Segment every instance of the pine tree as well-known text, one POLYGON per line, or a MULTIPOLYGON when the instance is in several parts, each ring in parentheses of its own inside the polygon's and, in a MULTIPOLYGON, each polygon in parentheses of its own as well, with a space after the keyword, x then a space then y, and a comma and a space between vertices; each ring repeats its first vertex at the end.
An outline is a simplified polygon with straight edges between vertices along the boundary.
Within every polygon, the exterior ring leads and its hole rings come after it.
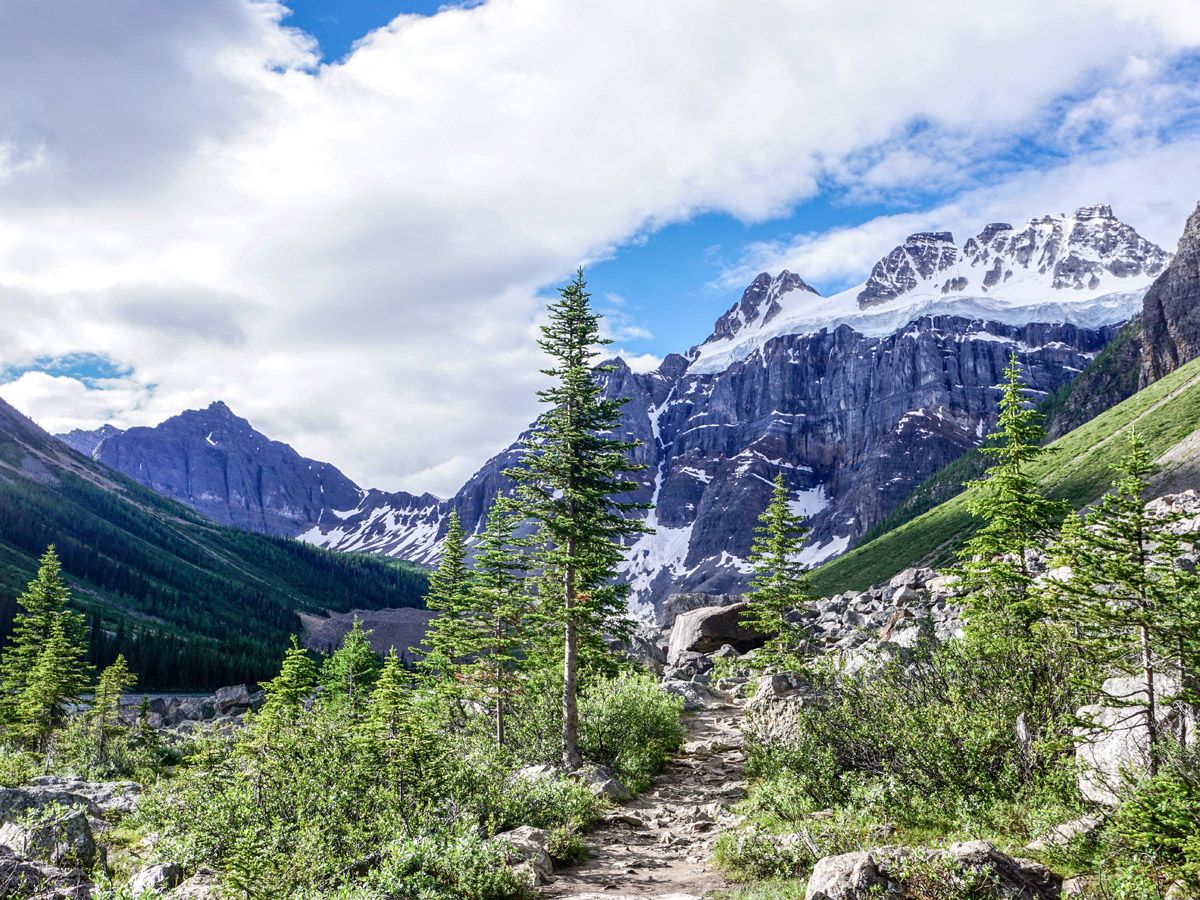
POLYGON ((467 562, 466 537, 456 510, 452 511, 449 516, 447 531, 439 564, 429 577, 429 591, 426 597, 426 607, 438 613, 427 629, 425 643, 429 650, 422 662, 422 667, 432 674, 445 678, 452 677, 462 640, 463 620, 467 614, 472 575, 467 562))
POLYGON ((17 601, 19 609, 14 622, 11 638, 0 659, 0 686, 9 705, 9 719, 12 713, 12 707, 26 690, 33 670, 50 635, 55 621, 61 622, 64 638, 74 645, 83 642, 84 624, 82 616, 67 612, 66 608, 70 594, 62 576, 61 566, 54 548, 50 545, 41 558, 37 575, 17 601))
POLYGON ((371 632, 365 631, 359 618, 355 617, 350 631, 343 637, 340 647, 327 658, 321 668, 320 683, 324 687, 331 702, 344 705, 356 710, 364 705, 380 672, 381 664, 379 656, 371 646, 368 639, 371 632))
POLYGON ((89 714, 91 718, 96 748, 95 764, 99 765, 107 760, 108 740, 114 730, 119 727, 120 698, 136 685, 136 676, 130 671, 123 655, 118 654, 113 663, 104 669, 98 680, 89 714))
POLYGON ((526 443, 522 465, 506 472, 517 484, 521 513, 539 528, 535 562, 542 571, 557 573, 562 579, 553 596, 542 596, 544 611, 553 618, 562 636, 562 750, 565 767, 575 769, 580 765, 577 696, 581 645, 600 650, 603 632, 626 633, 629 625, 625 616, 628 586, 615 580, 625 540, 646 529, 628 515, 642 506, 617 499, 638 485, 622 477, 641 468, 629 459, 637 444, 609 436, 619 432, 622 399, 607 397, 596 376, 611 369, 592 366, 598 349, 610 341, 600 338, 599 316, 593 312, 581 269, 550 307, 539 345, 553 362, 543 373, 552 379, 552 386, 537 393, 546 406, 526 443))
POLYGON ((305 703, 314 693, 318 685, 318 670, 307 651, 299 645, 298 638, 294 635, 284 657, 279 674, 269 682, 262 685, 265 695, 259 721, 266 723, 268 730, 295 724, 304 708, 305 703))
POLYGON ((779 670, 800 667, 807 634, 803 625, 790 619, 789 614, 815 600, 804 565, 798 561, 799 553, 808 536, 808 530, 802 518, 793 513, 789 504, 789 495, 781 473, 775 478, 772 496, 759 520, 749 560, 754 574, 747 597, 749 607, 740 620, 744 626, 772 636, 756 654, 756 661, 779 670))
POLYGON ((510 500, 498 499, 492 506, 475 558, 476 575, 469 594, 469 614, 464 620, 459 653, 473 661, 468 678, 478 686, 480 697, 492 707, 496 746, 504 746, 506 732, 506 712, 518 687, 516 669, 522 655, 524 610, 528 602, 524 589, 529 565, 516 532, 522 521, 521 511, 510 500))
POLYGON ((66 721, 68 705, 78 701, 87 683, 87 667, 83 660, 85 651, 81 643, 73 641, 67 628, 75 623, 68 613, 59 613, 51 617, 48 635, 38 654, 35 663, 25 678, 25 685, 17 700, 16 717, 19 730, 38 750, 47 750, 52 732, 66 721))
POLYGON ((1170 528, 1171 519, 1155 518, 1146 510, 1144 498, 1153 465, 1140 439, 1133 433, 1127 453, 1117 467, 1113 490, 1097 502, 1082 524, 1076 517, 1069 517, 1051 554, 1055 562, 1070 566, 1070 578, 1053 580, 1045 592, 1054 600, 1054 618, 1065 624, 1088 656, 1102 662, 1106 668, 1135 672, 1142 680, 1150 774, 1156 773, 1162 755, 1159 722, 1163 669, 1178 645, 1180 623, 1191 635, 1182 660, 1190 675, 1189 659, 1194 655, 1196 577, 1175 565, 1181 544, 1170 528))
POLYGON ((1040 414, 1026 403, 1020 365, 1014 352, 1005 371, 997 430, 989 439, 994 443, 980 448, 983 453, 997 461, 980 480, 968 484, 967 508, 984 523, 959 552, 960 564, 958 572, 964 595, 964 611, 971 636, 985 643, 1028 640, 1033 625, 1043 614, 1027 562, 1027 552, 1044 547, 1069 509, 1066 503, 1045 499, 1029 468, 1051 450, 1043 445, 1045 435, 1040 414))

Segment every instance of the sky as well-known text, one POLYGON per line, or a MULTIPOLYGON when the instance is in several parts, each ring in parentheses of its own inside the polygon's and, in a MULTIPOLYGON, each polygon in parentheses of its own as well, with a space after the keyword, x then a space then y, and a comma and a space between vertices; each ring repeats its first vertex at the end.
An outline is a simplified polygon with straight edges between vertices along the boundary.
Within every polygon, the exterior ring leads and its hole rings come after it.
POLYGON ((50 430, 146 425, 220 398, 270 436, 335 465, 364 486, 449 494, 537 414, 539 316, 553 290, 582 264, 616 352, 642 370, 701 341, 756 273, 790 268, 826 294, 862 281, 874 262, 914 230, 952 230, 960 241, 987 225, 1105 202, 1149 239, 1171 248, 1200 196, 1200 19, 1192 0, 1011 0, 1003 4, 795 0, 506 0, 453 4, 406 0, 209 0, 171 5, 151 0, 5 0, 0 18, 0 395, 50 430))

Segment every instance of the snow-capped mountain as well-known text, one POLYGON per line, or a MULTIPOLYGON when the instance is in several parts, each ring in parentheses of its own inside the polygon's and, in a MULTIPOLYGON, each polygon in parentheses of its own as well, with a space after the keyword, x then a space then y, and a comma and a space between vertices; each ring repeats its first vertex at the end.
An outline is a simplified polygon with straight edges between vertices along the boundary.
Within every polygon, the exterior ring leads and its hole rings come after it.
MULTIPOLYGON (((653 504, 647 522, 656 529, 631 545, 622 569, 634 588, 634 609, 652 617, 667 594, 678 591, 734 592, 746 584, 752 531, 779 472, 792 492, 794 508, 808 517, 812 535, 804 557, 814 565, 845 551, 890 513, 921 481, 983 439, 994 425, 998 386, 1010 352, 1018 354, 1033 392, 1053 392, 1071 381, 1141 307, 1142 296, 1172 257, 1100 206, 1030 220, 1024 228, 992 224, 960 246, 946 233, 914 234, 878 261, 862 284, 824 298, 795 273, 760 274, 687 357, 672 353, 653 373, 635 373, 619 360, 603 380, 608 396, 627 398, 622 415, 625 434, 642 442, 634 456, 646 466, 632 499, 653 504)), ((480 531, 495 496, 512 488, 502 473, 520 460, 519 440, 484 465, 450 500, 350 488, 294 521, 291 535, 333 549, 380 553, 427 564, 436 562, 450 510, 456 510, 467 531, 480 531)), ((154 487, 136 455, 120 454, 110 464, 154 487)), ((99 444, 101 461, 113 438, 99 444)))
POLYGON ((1143 293, 1171 259, 1171 254, 1140 236, 1133 228, 1117 219, 1108 205, 1078 208, 1073 215, 1048 215, 1032 219, 1020 230, 1006 223, 989 224, 959 247, 950 232, 915 233, 877 262, 864 282, 825 298, 786 271, 767 283, 757 278, 758 292, 773 299, 771 315, 741 316, 740 327, 718 327, 708 339, 689 353, 692 371, 716 372, 747 356, 773 338, 785 334, 801 334, 845 324, 867 336, 889 335, 921 315, 952 315, 1017 325, 1035 321, 1058 322, 1094 327, 1127 319, 1139 310, 1143 293))

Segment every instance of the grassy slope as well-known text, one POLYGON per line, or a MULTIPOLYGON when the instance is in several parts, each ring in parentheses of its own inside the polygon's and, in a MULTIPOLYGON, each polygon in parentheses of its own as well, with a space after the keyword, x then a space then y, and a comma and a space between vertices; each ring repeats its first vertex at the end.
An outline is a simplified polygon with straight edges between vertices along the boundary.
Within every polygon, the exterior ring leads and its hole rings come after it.
POLYGON ((215 525, 186 508, 64 448, 39 429, 10 415, 0 417, 0 627, 8 626, 15 599, 36 570, 37 558, 49 543, 56 545, 79 605, 101 621, 105 637, 95 641, 99 660, 118 651, 137 657, 144 687, 206 686, 272 675, 289 634, 301 630, 297 612, 422 605, 427 582, 422 569, 382 558, 325 551, 295 541, 262 536, 215 525))
MULTIPOLYGON (((1036 473, 1049 496, 1067 499, 1077 508, 1092 502, 1110 487, 1112 466, 1124 449, 1126 434, 1135 427, 1155 457, 1166 452, 1200 427, 1200 359, 1193 361, 1050 444, 1056 452, 1037 466, 1036 473)), ((860 589, 885 580, 908 566, 923 564, 941 565, 949 562, 956 547, 972 532, 972 518, 965 508, 965 497, 961 494, 817 569, 812 576, 814 590, 823 595, 860 589)))

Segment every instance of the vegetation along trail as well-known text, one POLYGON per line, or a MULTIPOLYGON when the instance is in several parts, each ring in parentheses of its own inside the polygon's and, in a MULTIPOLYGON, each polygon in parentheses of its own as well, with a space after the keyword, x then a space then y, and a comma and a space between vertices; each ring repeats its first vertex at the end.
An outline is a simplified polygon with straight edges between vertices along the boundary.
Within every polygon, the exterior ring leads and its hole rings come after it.
POLYGON ((615 809, 588 839, 588 857, 582 864, 561 870, 543 891, 544 896, 557 898, 590 896, 656 898, 706 895, 713 890, 730 886, 710 865, 711 849, 723 826, 734 821, 729 807, 744 795, 743 762, 740 707, 730 704, 686 715, 684 722, 687 732, 679 753, 670 759, 649 790, 625 806, 615 809))

